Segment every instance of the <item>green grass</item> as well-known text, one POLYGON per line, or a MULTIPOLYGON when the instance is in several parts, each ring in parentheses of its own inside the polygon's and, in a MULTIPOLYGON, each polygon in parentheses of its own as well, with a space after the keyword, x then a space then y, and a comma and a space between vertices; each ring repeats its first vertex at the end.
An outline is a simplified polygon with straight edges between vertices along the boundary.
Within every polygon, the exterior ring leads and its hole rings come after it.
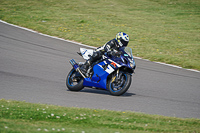
POLYGON ((111 39, 113 39, 119 31, 123 31, 130 35, 130 40, 129 46, 133 49, 134 55, 140 57, 154 61, 158 61, 173 64, 187 68, 200 70, 200 0, 133 0, 135 1, 129 0, 124 1, 118 0, 16 0, 0 0, 0 19, 8 22, 35 30, 43 33, 62 38, 75 41, 94 46, 100 46, 111 39))
POLYGON ((128 112, 113 111, 103 110, 87 109, 83 108, 71 108, 51 105, 41 104, 36 104, 18 101, 0 99, 0 133, 8 132, 12 133, 13 132, 25 132, 29 133, 34 132, 61 132, 96 133, 130 133, 137 132, 135 133, 152 132, 187 132, 196 133, 200 132, 200 119, 186 119, 167 117, 155 115, 148 115, 140 113, 128 112))

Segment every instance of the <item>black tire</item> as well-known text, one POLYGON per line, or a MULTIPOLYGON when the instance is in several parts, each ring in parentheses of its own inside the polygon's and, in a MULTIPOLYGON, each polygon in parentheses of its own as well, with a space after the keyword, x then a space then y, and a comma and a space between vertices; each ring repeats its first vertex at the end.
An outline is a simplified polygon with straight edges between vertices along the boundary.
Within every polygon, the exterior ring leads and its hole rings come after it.
POLYGON ((83 77, 81 77, 81 75, 73 69, 69 72, 69 73, 66 79, 66 85, 70 91, 79 91, 83 89, 84 88, 83 85, 83 77), (78 75, 79 75, 76 79, 76 81, 73 81, 73 78, 78 75))
POLYGON ((111 81, 114 79, 112 78, 116 76, 116 74, 113 74, 111 78, 111 79, 108 80, 108 82, 107 87, 110 93, 115 96, 119 96, 125 93, 129 88, 131 84, 131 80, 132 82, 131 77, 132 77, 131 74, 122 72, 122 75, 119 82, 111 81))

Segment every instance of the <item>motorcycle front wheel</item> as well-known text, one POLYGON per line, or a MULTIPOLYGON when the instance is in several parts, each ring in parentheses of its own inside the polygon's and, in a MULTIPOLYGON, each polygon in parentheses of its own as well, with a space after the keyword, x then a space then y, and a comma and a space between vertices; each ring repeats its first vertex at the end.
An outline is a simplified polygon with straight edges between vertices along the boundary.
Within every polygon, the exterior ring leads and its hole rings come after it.
POLYGON ((70 91, 79 91, 83 89, 84 88, 83 85, 83 77, 77 72, 73 69, 69 72, 69 73, 66 79, 66 85, 70 91))
POLYGON ((131 84, 131 74, 127 73, 121 72, 120 78, 119 76, 117 80, 117 75, 116 73, 112 75, 111 79, 108 82, 107 87, 110 93, 115 96, 119 96, 125 93, 129 88, 131 84))

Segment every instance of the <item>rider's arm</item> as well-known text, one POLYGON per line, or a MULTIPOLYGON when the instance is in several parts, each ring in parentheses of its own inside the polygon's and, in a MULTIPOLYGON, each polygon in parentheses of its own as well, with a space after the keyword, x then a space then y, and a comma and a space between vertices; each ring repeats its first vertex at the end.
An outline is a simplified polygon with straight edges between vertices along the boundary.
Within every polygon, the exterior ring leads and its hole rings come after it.
POLYGON ((112 51, 112 50, 115 45, 114 39, 112 40, 111 40, 105 44, 104 50, 107 52, 112 51))
POLYGON ((114 39, 113 39, 109 41, 102 46, 97 48, 95 51, 107 52, 112 50, 111 49, 114 47, 115 43, 114 45, 114 39))

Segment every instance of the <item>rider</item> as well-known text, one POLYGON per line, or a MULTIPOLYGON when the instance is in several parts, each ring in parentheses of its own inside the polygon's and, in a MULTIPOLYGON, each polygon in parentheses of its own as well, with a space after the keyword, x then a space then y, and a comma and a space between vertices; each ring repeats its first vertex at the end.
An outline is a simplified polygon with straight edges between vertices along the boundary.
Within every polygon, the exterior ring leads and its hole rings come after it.
POLYGON ((129 37, 126 33, 122 32, 118 32, 120 33, 117 33, 116 38, 115 38, 111 40, 105 44, 103 46, 99 47, 94 51, 92 56, 90 56, 90 59, 89 59, 85 62, 81 68, 82 72, 85 73, 87 72, 87 70, 91 64, 101 58, 101 57, 106 51, 108 56, 121 54, 119 50, 119 48, 124 47, 126 47, 127 46, 129 41, 129 37))

